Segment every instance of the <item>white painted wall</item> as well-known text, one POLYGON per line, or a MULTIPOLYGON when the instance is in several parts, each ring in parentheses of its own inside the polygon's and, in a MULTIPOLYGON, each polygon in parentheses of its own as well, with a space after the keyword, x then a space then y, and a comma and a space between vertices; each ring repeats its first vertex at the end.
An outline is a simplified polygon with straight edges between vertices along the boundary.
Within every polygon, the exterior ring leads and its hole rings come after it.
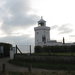
POLYGON ((15 47, 11 47, 10 50, 10 60, 13 60, 14 58, 14 54, 16 53, 15 50, 16 48, 15 47))
POLYGON ((14 58, 14 51, 12 50, 10 50, 10 60, 13 60, 14 58))
POLYGON ((47 43, 39 42, 39 46, 43 46, 41 47, 46 46, 54 46, 58 45, 59 46, 63 45, 62 42, 61 42, 49 43, 51 42, 47 43))
POLYGON ((40 27, 36 27, 34 28, 35 34, 35 45, 38 45, 40 41, 41 43, 42 41, 42 37, 44 34, 46 38, 46 42, 49 41, 50 41, 50 27, 42 26, 38 26, 40 27))

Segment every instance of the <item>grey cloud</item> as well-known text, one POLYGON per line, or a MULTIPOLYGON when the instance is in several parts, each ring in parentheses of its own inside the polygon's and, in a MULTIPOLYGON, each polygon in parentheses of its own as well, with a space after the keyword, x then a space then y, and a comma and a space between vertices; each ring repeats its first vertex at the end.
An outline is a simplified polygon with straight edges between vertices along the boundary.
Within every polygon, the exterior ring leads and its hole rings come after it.
POLYGON ((51 27, 51 29, 55 29, 58 28, 58 25, 55 25, 51 27))
POLYGON ((75 37, 75 35, 71 35, 68 37, 75 37))
POLYGON ((0 42, 4 42, 13 44, 14 45, 27 45, 28 44, 33 45, 34 43, 34 39, 33 38, 29 38, 29 35, 24 35, 20 36, 8 36, 0 38, 1 41, 0 42))
POLYGON ((26 13, 31 10, 30 5, 30 0, 7 0, 5 5, 4 5, 7 10, 8 11, 13 14, 22 13, 26 13))
POLYGON ((61 34, 66 33, 64 34, 68 33, 71 33, 73 31, 70 27, 71 24, 63 24, 63 25, 58 28, 58 29, 60 33, 58 34, 61 34))
POLYGON ((33 9, 30 8, 30 3, 29 3, 30 0, 5 0, 6 1, 6 4, 3 6, 4 7, 4 10, 2 9, 3 10, 3 14, 5 15, 2 18, 3 19, 3 24, 1 25, 1 30, 3 30, 6 34, 10 34, 11 32, 14 31, 14 29, 18 27, 18 28, 21 28, 22 29, 22 28, 28 28, 29 26, 34 25, 35 23, 37 23, 36 21, 38 20, 39 17, 36 15, 33 14, 32 15, 27 15, 27 13, 33 9), (10 14, 13 15, 10 17, 7 16, 7 14, 10 14), (4 12, 4 11, 6 11, 4 12))
POLYGON ((29 35, 23 35, 21 36, 8 36, 1 38, 0 39, 1 41, 0 42, 2 42, 6 43, 4 42, 9 43, 15 46, 16 45, 18 45, 18 48, 23 52, 29 52, 30 50, 29 51, 29 47, 31 44, 32 52, 34 52, 34 38, 29 38, 29 35))
POLYGON ((39 18, 35 15, 31 15, 29 16, 27 15, 20 14, 15 16, 14 16, 10 18, 6 18, 8 17, 4 18, 3 24, 9 26, 10 25, 11 26, 15 25, 16 26, 23 26, 28 25, 26 26, 31 25, 36 23, 36 19, 37 19, 39 18))

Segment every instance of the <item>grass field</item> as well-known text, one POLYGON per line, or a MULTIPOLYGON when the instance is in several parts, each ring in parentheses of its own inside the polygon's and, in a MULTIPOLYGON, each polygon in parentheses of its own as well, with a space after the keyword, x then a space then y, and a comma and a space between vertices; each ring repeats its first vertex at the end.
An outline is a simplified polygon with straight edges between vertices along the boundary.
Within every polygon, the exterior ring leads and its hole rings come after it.
MULTIPOLYGON (((28 67, 29 65, 30 64, 31 64, 33 68, 40 68, 54 70, 75 70, 75 64, 71 64, 69 63, 70 64, 66 63, 68 64, 64 63, 65 64, 60 63, 56 64, 58 63, 50 63, 44 62, 46 63, 41 62, 37 62, 33 61, 35 62, 32 62, 28 61, 30 62, 26 61, 20 61, 16 60, 12 60, 8 62, 12 63, 16 65, 28 67)), ((60 55, 67 56, 71 56, 73 54, 69 52, 68 53, 64 52, 66 53, 34 53, 30 55, 45 55, 43 56, 48 55, 59 55, 62 56, 60 55)), ((73 56, 75 56, 75 52, 74 51, 73 56)))
POLYGON ((75 71, 71 71, 67 70, 69 71, 65 71, 61 70, 63 71, 57 71, 53 72, 55 71, 49 72, 29 72, 27 71, 23 72, 25 71, 17 72, 10 72, 12 71, 6 72, 6 74, 1 74, 1 70, 0 73, 0 75, 75 75, 75 71))
MULTIPOLYGON (((53 64, 53 63, 42 63, 42 62, 28 62, 28 61, 9 60, 9 63, 15 64, 13 64, 19 66, 27 67, 28 68, 30 64, 32 65, 32 68, 41 68, 41 69, 48 69, 48 70, 60 70, 55 72, 53 71, 53 72, 40 72, 40 73, 39 72, 37 73, 37 72, 32 72, 31 74, 30 72, 26 71, 26 72, 24 72, 22 71, 22 72, 8 72, 8 74, 7 75, 75 75, 75 64, 60 64, 58 63, 58 64, 53 64), (60 71, 61 70, 61 71, 60 71)), ((32 54, 32 55, 50 55, 51 54, 51 55, 66 55, 66 56, 71 56, 71 53, 50 53, 50 54, 49 53, 38 53, 36 54, 36 53, 32 54)), ((75 56, 75 53, 72 54, 75 56)))
MULTIPOLYGON (((70 52, 62 52, 60 53, 32 53, 32 55, 68 55, 69 56, 73 54, 70 52)), ((75 52, 73 52, 74 57, 75 56, 75 52)))
MULTIPOLYGON (((54 53, 50 52, 52 53, 31 53, 31 55, 63 55, 68 56, 66 55, 71 56, 72 54, 71 52, 64 52, 58 53, 54 53)), ((73 56, 75 56, 75 52, 74 53, 73 51, 73 56)), ((27 53, 22 53, 25 54, 29 54, 27 53)), ((16 53, 19 54, 21 53, 16 53)))
POLYGON ((57 63, 59 64, 53 63, 55 64, 51 63, 47 63, 37 62, 32 62, 28 61, 30 62, 26 61, 22 61, 14 60, 10 60, 9 62, 16 65, 26 67, 30 66, 28 65, 31 64, 33 68, 39 68, 52 70, 75 70, 75 64, 61 64, 57 63))

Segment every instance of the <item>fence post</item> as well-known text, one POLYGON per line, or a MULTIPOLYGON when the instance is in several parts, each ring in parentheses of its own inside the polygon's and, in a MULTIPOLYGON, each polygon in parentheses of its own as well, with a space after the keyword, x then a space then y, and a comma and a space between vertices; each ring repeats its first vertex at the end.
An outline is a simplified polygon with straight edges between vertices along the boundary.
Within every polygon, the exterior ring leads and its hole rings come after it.
POLYGON ((2 67, 2 73, 6 73, 6 66, 3 62, 2 67))
POLYGON ((16 46, 16 55, 17 53, 17 44, 16 46))
POLYGON ((29 64, 28 71, 31 72, 32 72, 32 66, 33 65, 29 64))
POLYGON ((31 44, 30 46, 30 56, 31 54, 31 44))

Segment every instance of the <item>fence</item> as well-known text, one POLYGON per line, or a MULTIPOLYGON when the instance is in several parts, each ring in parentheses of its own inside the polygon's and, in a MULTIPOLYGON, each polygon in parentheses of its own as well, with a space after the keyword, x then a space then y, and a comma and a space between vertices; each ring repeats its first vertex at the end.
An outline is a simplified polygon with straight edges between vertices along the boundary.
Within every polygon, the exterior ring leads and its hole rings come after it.
POLYGON ((25 53, 34 53, 34 47, 36 46, 32 45, 17 45, 13 48, 15 48, 15 53, 22 53, 20 54, 25 53))
POLYGON ((34 53, 34 47, 36 46, 32 45, 17 45, 15 46, 10 48, 10 59, 13 60, 14 58, 14 54, 20 54, 18 53, 25 54, 27 53, 28 54, 34 53))

